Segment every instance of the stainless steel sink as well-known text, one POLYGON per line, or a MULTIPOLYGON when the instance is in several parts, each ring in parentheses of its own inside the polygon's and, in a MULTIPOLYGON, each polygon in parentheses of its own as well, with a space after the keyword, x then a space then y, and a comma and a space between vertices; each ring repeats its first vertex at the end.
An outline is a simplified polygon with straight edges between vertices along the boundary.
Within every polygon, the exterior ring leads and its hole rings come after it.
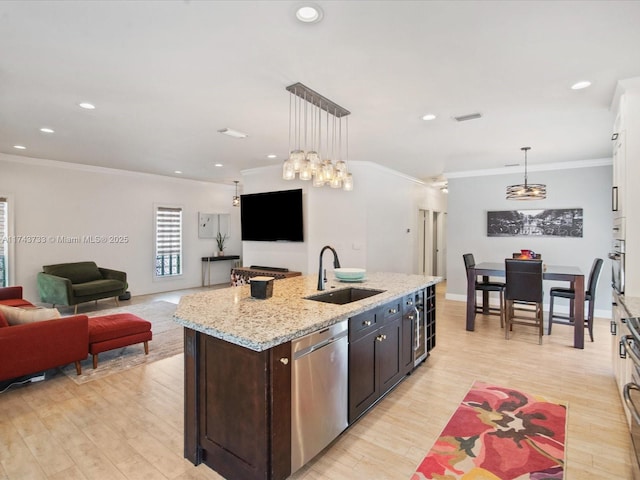
POLYGON ((379 294, 384 292, 384 290, 367 289, 352 287, 348 288, 330 291, 324 293, 311 296, 304 298, 311 300, 328 303, 343 305, 379 294))

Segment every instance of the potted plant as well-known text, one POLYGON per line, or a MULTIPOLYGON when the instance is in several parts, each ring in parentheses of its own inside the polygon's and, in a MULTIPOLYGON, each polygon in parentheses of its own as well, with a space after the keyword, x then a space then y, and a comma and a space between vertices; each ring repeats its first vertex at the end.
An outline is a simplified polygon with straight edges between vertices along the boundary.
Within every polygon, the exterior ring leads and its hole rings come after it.
POLYGON ((224 254, 224 247, 227 240, 229 238, 228 235, 218 232, 216 236, 216 241, 218 249, 218 256, 223 256, 224 254))

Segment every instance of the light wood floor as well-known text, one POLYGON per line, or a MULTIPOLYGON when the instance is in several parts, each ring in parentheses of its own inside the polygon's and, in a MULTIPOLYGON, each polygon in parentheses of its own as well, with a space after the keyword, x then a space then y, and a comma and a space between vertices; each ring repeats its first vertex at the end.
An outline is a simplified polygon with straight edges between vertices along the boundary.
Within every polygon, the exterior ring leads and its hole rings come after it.
MULTIPOLYGON (((510 341, 505 341, 497 317, 477 317, 475 333, 464 331, 464 303, 444 300, 442 288, 438 288, 437 345, 430 358, 371 411, 342 435, 322 454, 291 477, 297 480, 404 479, 408 480, 474 380, 482 380, 569 402, 567 480, 630 479, 631 442, 612 374, 610 338, 607 319, 596 320, 594 344, 586 340, 584 350, 572 349, 572 328, 555 325, 553 335, 544 337, 543 345, 539 347, 534 329, 516 326, 510 341)), ((173 357, 79 386, 62 375, 0 394, 0 480, 56 479, 115 480, 192 480, 221 479, 217 474, 204 465, 195 467, 183 458, 183 355, 173 357)), ((133 298, 130 304, 159 299, 177 302, 181 292, 133 298)), ((99 302, 99 308, 113 308, 112 302, 99 302)))

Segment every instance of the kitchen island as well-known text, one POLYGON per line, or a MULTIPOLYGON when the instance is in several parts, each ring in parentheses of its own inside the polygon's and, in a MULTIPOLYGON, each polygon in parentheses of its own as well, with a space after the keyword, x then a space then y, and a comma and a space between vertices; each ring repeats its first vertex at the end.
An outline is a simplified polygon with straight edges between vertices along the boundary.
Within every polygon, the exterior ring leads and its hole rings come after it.
POLYGON ((315 301, 307 298, 317 294, 317 276, 311 275, 279 280, 274 283, 272 297, 264 300, 251 298, 249 286, 231 287, 181 297, 174 319, 185 327, 185 457, 196 465, 203 462, 228 479, 283 479, 291 475, 292 341, 344 321, 349 320, 349 405, 345 401, 344 410, 349 409, 349 424, 361 415, 408 374, 414 367, 410 354, 415 343, 415 332, 411 325, 418 311, 414 302, 423 297, 432 322, 428 345, 435 346, 435 284, 442 280, 438 277, 389 273, 370 273, 364 281, 352 285, 331 280, 326 283, 326 293, 352 287, 383 291, 375 295, 343 305, 315 301), (370 386, 361 380, 371 376, 370 386), (359 395, 363 401, 353 401, 359 395), (359 380, 351 383, 351 376, 359 380))

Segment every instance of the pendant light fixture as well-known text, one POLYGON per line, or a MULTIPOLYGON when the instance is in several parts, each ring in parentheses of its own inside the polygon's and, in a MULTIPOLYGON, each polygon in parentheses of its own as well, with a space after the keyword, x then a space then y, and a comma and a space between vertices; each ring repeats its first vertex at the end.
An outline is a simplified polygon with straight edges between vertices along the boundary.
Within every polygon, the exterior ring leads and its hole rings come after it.
POLYGON ((238 207, 240 204, 240 198, 238 194, 238 185, 239 181, 236 180, 234 181, 235 185, 235 194, 233 197, 232 204, 234 207, 238 207))
POLYGON ((524 184, 519 184, 507 186, 506 195, 506 200, 540 200, 546 198, 546 185, 542 184, 529 184, 527 181, 527 153, 532 147, 522 147, 521 150, 524 151, 525 161, 525 167, 524 184))
POLYGON ((348 119, 349 111, 300 83, 296 83, 285 88, 290 92, 289 113, 289 157, 284 161, 282 175, 284 180, 293 180, 297 175, 300 180, 311 180, 314 187, 328 186, 349 191, 353 189, 353 178, 347 167, 346 160, 348 156, 348 119), (343 142, 343 123, 345 133, 343 142), (323 124, 327 128, 322 132, 323 124))

